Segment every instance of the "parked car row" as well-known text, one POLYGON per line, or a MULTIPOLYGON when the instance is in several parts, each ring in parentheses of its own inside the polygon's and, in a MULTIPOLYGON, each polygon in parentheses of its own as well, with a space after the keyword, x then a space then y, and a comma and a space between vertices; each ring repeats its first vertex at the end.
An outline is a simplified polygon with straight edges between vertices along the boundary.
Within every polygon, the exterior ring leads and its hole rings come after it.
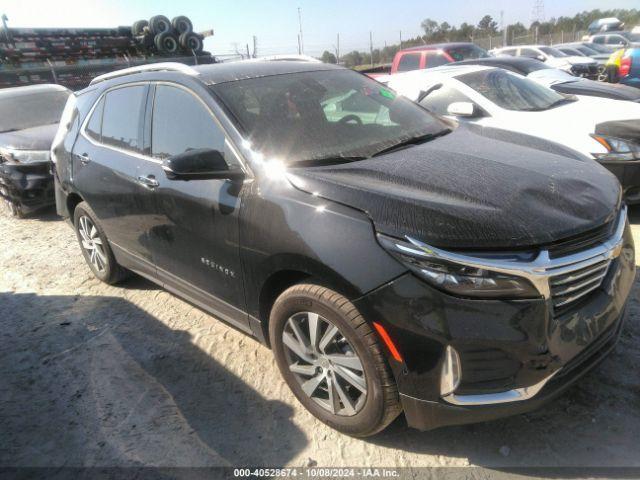
MULTIPOLYGON (((383 429, 403 411, 408 425, 422 429, 481 421, 532 410, 565 390, 612 351, 623 325, 626 304, 635 276, 635 255, 621 183, 596 160, 613 162, 636 169, 639 104, 627 101, 568 96, 503 68, 464 64, 390 75, 389 87, 351 70, 314 61, 250 61, 191 67, 172 63, 105 74, 68 98, 51 148, 57 213, 71 222, 88 267, 102 282, 117 283, 134 271, 271 347, 282 376, 300 402, 320 420, 346 434, 365 437, 383 429)), ((482 60, 483 55, 461 50, 458 60, 482 60)))

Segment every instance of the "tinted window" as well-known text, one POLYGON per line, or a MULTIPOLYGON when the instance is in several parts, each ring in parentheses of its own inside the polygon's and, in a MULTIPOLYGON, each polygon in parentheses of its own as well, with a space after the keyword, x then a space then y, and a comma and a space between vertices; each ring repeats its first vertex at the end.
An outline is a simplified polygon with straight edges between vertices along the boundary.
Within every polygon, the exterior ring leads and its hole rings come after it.
POLYGON ((468 45, 458 47, 448 48, 446 51, 451 57, 454 61, 460 61, 468 59, 474 59, 490 57, 484 49, 472 44, 468 45))
POLYGON ((436 67, 450 63, 451 63, 444 55, 440 54, 428 54, 426 57, 426 68, 431 68, 436 67))
POLYGON ((224 135, 203 103, 191 93, 180 88, 163 85, 158 85, 155 92, 152 131, 152 155, 163 158, 179 154, 189 150, 202 149, 213 149, 224 153, 224 135))
POLYGON ((624 37, 616 35, 611 35, 613 36, 608 36, 606 39, 606 44, 614 45, 625 44, 626 44, 626 41, 624 37))
POLYGON ((51 91, 16 94, 8 90, 4 90, 0 95, 0 132, 12 130, 20 130, 45 125, 58 123, 70 92, 66 91, 51 91))
POLYGON ((138 85, 111 90, 105 96, 105 100, 102 127, 102 143, 133 151, 142 151, 142 135, 144 112, 146 101, 146 86, 138 85))
POLYGON ((442 115, 448 115, 448 106, 455 102, 471 102, 471 100, 465 95, 456 89, 449 86, 443 86, 432 91, 419 103, 432 112, 442 115))
POLYGON ((562 58, 568 56, 556 48, 546 47, 540 47, 540 50, 546 54, 552 57, 562 58))
POLYGON ((389 146, 416 136, 446 131, 445 125, 422 108, 373 80, 349 70, 344 69, 275 75, 216 84, 211 88, 224 104, 253 149, 263 154, 265 158, 275 158, 289 164, 301 161, 309 161, 321 163, 323 159, 348 156, 369 156, 389 146))
POLYGON ((403 54, 400 59, 397 70, 401 72, 415 70, 419 69, 420 65, 421 53, 412 53, 410 54, 403 54))
POLYGON ((533 49, 527 48, 524 48, 520 49, 520 56, 522 56, 530 58, 536 58, 541 55, 538 51, 533 49))
POLYGON ((94 139, 94 140, 101 141, 101 135, 102 121, 104 105, 104 98, 101 98, 98 104, 94 110, 85 130, 88 136, 94 139))
POLYGON ((599 37, 594 37, 592 41, 597 44, 604 44, 605 38, 602 36, 597 36, 599 37))
POLYGON ((545 110, 569 100, 560 94, 533 81, 499 69, 475 72, 458 76, 456 79, 464 83, 497 105, 508 110, 523 111, 538 111, 545 110))

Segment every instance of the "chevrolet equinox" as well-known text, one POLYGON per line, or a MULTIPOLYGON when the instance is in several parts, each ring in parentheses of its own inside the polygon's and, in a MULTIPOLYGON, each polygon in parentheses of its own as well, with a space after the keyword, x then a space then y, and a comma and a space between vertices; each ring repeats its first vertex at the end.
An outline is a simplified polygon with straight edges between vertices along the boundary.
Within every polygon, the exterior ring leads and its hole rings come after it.
POLYGON ((134 271, 271 347, 283 378, 301 403, 315 416, 338 431, 357 436, 373 435, 403 412, 409 425, 421 429, 487 420, 530 410, 560 393, 608 354, 618 339, 635 270, 634 249, 620 186, 613 176, 593 161, 567 157, 554 143, 541 150, 489 131, 444 121, 378 83, 351 70, 324 64, 295 61, 251 61, 192 67, 165 63, 104 74, 68 100, 52 150, 57 211, 73 223, 84 259, 97 279, 113 284, 134 271))

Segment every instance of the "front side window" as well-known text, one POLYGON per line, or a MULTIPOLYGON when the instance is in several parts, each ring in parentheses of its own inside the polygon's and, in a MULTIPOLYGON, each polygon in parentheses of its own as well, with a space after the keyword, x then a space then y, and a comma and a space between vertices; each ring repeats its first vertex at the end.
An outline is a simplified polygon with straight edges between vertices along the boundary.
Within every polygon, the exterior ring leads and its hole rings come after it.
POLYGON ((0 133, 10 131, 21 130, 45 125, 58 124, 70 92, 66 91, 50 91, 13 95, 8 89, 0 95, 0 133))
POLYGON ((567 101, 571 101, 570 99, 529 79, 515 75, 501 69, 494 69, 474 72, 458 76, 457 80, 465 84, 485 97, 493 103, 504 109, 518 111, 537 111, 546 110, 567 101))
POLYGON ((599 37, 594 37, 592 41, 596 44, 604 44, 605 42, 605 38, 602 36, 597 36, 599 37))
POLYGON ((606 44, 613 45, 625 45, 627 40, 623 37, 618 35, 611 35, 606 37, 606 44))
POLYGON ((181 88, 167 85, 158 85, 155 92, 153 114, 151 140, 152 156, 160 158, 165 158, 180 154, 190 150, 204 149, 224 151, 225 135, 216 124, 209 110, 199 99, 189 92, 181 88))
POLYGON ((221 83, 211 87, 252 147, 267 157, 276 158, 290 164, 334 158, 370 156, 392 145, 414 137, 444 132, 448 129, 442 122, 422 108, 377 82, 355 72, 345 69, 285 74, 221 83))
POLYGON ((447 85, 445 85, 438 88, 433 89, 425 98, 420 101, 420 104, 432 112, 441 115, 448 115, 448 106, 455 102, 469 102, 473 103, 468 97, 454 87, 447 85))
POLYGON ((397 72, 401 72, 410 71, 420 69, 420 62, 422 54, 420 53, 407 53, 402 55, 398 64, 397 72))
POLYGON ((146 97, 147 87, 142 85, 137 85, 114 89, 107 92, 104 98, 104 108, 102 120, 101 142, 107 145, 137 152, 142 152, 142 132, 144 124, 144 111, 146 104, 146 97))

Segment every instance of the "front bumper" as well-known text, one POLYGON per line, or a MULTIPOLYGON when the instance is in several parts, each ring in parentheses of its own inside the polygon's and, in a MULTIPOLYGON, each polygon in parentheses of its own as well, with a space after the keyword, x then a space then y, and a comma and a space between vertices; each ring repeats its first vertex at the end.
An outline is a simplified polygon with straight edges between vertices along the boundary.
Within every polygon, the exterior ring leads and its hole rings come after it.
POLYGON ((43 163, 33 164, 20 164, 0 163, 0 196, 17 207, 21 213, 26 214, 54 204, 53 178, 50 172, 50 163, 43 163))
POLYGON ((367 317, 383 324, 404 359, 402 363, 389 358, 409 425, 421 429, 488 420, 531 410, 559 394, 603 358, 613 347, 621 328, 624 309, 635 277, 635 254, 630 229, 627 223, 624 230, 621 253, 613 260, 601 285, 573 307, 555 314, 548 300, 483 300, 454 297, 433 288, 411 274, 407 274, 367 295, 355 303, 367 317), (446 347, 452 346, 459 354, 461 366, 461 381, 451 397, 441 396, 440 381, 446 347))

